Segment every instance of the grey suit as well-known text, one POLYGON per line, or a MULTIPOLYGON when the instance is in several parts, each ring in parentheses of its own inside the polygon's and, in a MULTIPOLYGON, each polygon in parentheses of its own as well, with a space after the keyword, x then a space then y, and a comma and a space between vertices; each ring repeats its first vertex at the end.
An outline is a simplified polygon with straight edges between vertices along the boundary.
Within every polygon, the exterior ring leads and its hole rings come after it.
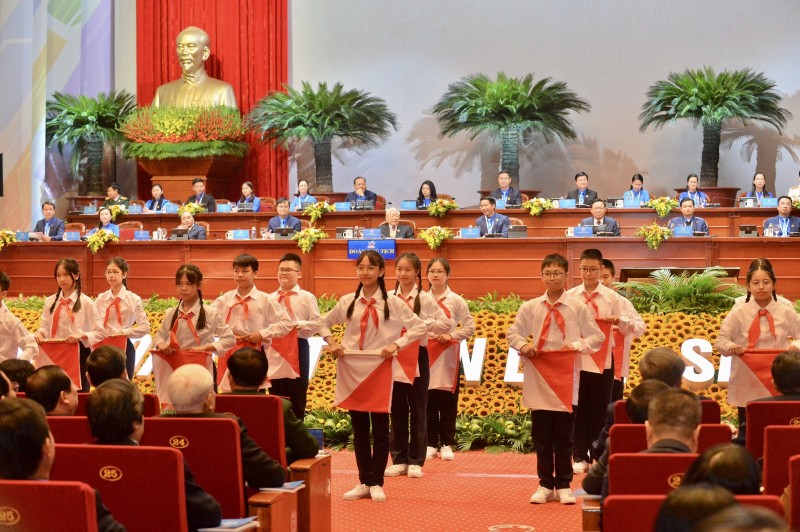
MULTIPOLYGON (((405 225, 401 223, 397 227, 396 234, 394 238, 414 238, 414 231, 412 227, 405 225)), ((388 223, 384 224, 381 224, 380 227, 381 234, 383 238, 390 238, 390 227, 388 223)))
MULTIPOLYGON (((605 216, 602 221, 605 226, 605 231, 610 232, 614 234, 614 236, 620 236, 620 230, 619 226, 617 222, 613 217, 605 216)), ((581 220, 582 225, 587 226, 595 226, 595 221, 593 217, 588 217, 581 220)))
MULTIPOLYGON (((49 236, 54 241, 59 241, 63 239, 63 235, 65 231, 65 224, 63 220, 53 217, 49 222, 49 232, 44 236, 49 236)), ((34 232, 40 232, 44 233, 45 225, 47 223, 45 219, 38 220, 35 225, 34 232)))
POLYGON ((491 231, 488 231, 486 220, 486 217, 482 215, 476 219, 476 225, 480 230, 480 236, 482 237, 489 233, 502 234, 503 237, 508 237, 508 234, 510 225, 510 221, 509 217, 503 215, 495 212, 493 225, 491 231))
POLYGON ((206 232, 205 228, 195 223, 189 230, 187 235, 188 239, 193 240, 206 240, 207 238, 206 232))

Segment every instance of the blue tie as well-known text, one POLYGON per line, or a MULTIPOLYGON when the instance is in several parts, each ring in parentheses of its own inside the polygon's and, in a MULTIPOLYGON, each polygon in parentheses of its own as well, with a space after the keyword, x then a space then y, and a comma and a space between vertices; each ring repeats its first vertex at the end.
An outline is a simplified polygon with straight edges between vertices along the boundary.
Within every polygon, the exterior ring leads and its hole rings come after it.
POLYGON ((44 228, 44 234, 45 236, 49 236, 50 224, 49 222, 46 222, 44 228))

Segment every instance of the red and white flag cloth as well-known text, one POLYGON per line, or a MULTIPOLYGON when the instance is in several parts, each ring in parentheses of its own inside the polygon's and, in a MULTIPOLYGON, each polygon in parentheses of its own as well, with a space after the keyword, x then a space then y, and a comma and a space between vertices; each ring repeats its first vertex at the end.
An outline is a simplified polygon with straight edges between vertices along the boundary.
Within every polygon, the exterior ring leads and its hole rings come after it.
POLYGON ((46 341, 39 344, 39 354, 36 359, 36 369, 48 365, 56 365, 61 367, 67 374, 78 389, 81 389, 80 366, 80 358, 79 343, 71 343, 55 340, 57 341, 46 341))
POLYGON ((393 372, 395 381, 413 384, 415 378, 420 376, 418 361, 419 359, 419 348, 420 350, 419 340, 410 343, 398 351, 397 355, 394 357, 393 372))
POLYGON ((228 379, 227 361, 230 356, 239 349, 250 347, 258 350, 262 347, 260 345, 251 343, 244 340, 243 338, 237 337, 234 347, 227 351, 222 356, 218 356, 217 363, 217 385, 221 392, 230 392, 230 387, 228 379))
POLYGON ((187 350, 173 350, 172 354, 167 355, 158 350, 154 350, 150 352, 153 357, 153 370, 156 387, 156 392, 159 398, 161 405, 172 405, 166 390, 166 384, 175 369, 187 364, 198 364, 205 367, 213 376, 213 362, 211 352, 187 350))
POLYGON ((127 346, 127 342, 128 338, 124 335, 118 335, 114 336, 108 336, 96 344, 92 346, 93 350, 101 346, 106 345, 116 347, 120 349, 125 353, 127 346))
POLYGON ((766 397, 779 395, 772 382, 771 365, 777 355, 786 349, 747 349, 741 356, 731 356, 731 374, 728 388, 729 404, 742 407, 746 406, 747 402, 766 397))
POLYGON ((578 352, 573 350, 559 350, 555 351, 539 351, 532 359, 522 356, 524 380, 523 385, 523 403, 528 407, 535 410, 544 410, 572 412, 572 405, 577 404, 578 396, 578 352))
POLYGON ((459 342, 455 341, 450 341, 445 343, 441 343, 435 340, 431 340, 428 344, 428 351, 430 375, 429 389, 448 390, 446 391, 454 392, 458 384, 459 374, 459 342))
POLYGON ((269 379, 278 379, 282 378, 295 379, 300 377, 300 372, 298 346, 298 331, 296 327, 284 336, 272 338, 271 346, 267 349, 267 353, 269 364, 269 370, 268 375, 269 379))
POLYGON ((341 408, 350 410, 381 413, 389 413, 391 408, 391 401, 394 378, 393 371, 394 357, 386 358, 381 357, 378 352, 366 351, 346 351, 345 355, 338 357, 337 362, 337 374, 334 404, 341 408))
POLYGON ((614 378, 620 380, 628 375, 627 368, 629 364, 629 356, 625 357, 625 335, 621 333, 618 328, 613 328, 613 345, 612 349, 614 364, 614 378))
POLYGON ((605 367, 605 363, 610 353, 611 348, 612 328, 612 324, 604 319, 596 319, 596 323, 603 333, 604 339, 600 349, 588 355, 581 356, 581 370, 596 373, 602 373, 605 367))

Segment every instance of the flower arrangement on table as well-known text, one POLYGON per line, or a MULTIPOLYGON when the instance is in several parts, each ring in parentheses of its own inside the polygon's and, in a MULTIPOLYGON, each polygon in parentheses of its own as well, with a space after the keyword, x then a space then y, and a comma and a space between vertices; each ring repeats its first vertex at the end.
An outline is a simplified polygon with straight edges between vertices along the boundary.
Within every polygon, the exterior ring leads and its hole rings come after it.
POLYGON ((453 200, 443 198, 439 198, 429 204, 428 208, 428 212, 430 216, 439 217, 443 217, 448 211, 457 209, 459 208, 456 202, 453 200))
POLYGON ((11 244, 9 243, 17 242, 16 233, 10 230, 0 230, 0 251, 6 245, 11 244))
POLYGON ((335 205, 331 204, 326 201, 321 202, 317 202, 307 207, 303 210, 303 214, 310 216, 310 222, 313 223, 322 218, 324 214, 337 211, 335 205))
POLYGON ((292 237, 292 239, 297 241, 302 252, 306 254, 311 252, 317 241, 327 238, 327 233, 323 230, 312 226, 295 233, 292 237))
POLYGON ((123 205, 118 205, 117 204, 113 205, 107 206, 111 213, 111 221, 116 220, 116 217, 121 214, 125 214, 127 211, 127 207, 123 205))
POLYGON ((800 209, 800 199, 797 200, 792 202, 792 205, 793 209, 800 209))
POLYGON ((644 207, 653 208, 661 219, 662 218, 666 217, 673 209, 679 206, 677 200, 667 196, 661 196, 663 197, 654 198, 644 203, 644 207))
POLYGON ((422 230, 419 235, 429 246, 433 250, 438 249, 444 241, 454 236, 453 232, 448 228, 439 226, 433 226, 429 228, 422 230))
POLYGON ((107 242, 119 242, 119 238, 111 231, 104 229, 99 229, 99 230, 87 237, 87 246, 93 254, 96 254, 100 249, 104 247, 107 242))
POLYGON ((654 222, 649 225, 639 227, 634 236, 644 237, 645 240, 648 246, 651 250, 656 250, 664 240, 669 239, 673 234, 672 230, 667 227, 663 227, 654 222))
POLYGON ((522 208, 528 209, 531 216, 538 216, 546 210, 552 209, 554 206, 553 202, 549 199, 543 198, 532 198, 522 204, 522 208))
POLYGON ((188 212, 194 216, 199 213, 206 212, 206 207, 202 204, 195 202, 190 202, 184 205, 183 205, 178 208, 178 214, 180 217, 183 213, 188 212))

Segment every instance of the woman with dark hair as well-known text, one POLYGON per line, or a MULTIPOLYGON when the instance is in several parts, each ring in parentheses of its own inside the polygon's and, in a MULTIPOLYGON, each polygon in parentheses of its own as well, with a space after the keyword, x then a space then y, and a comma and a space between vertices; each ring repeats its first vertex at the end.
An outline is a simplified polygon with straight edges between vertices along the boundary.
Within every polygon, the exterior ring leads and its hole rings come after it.
POLYGON ((759 468, 754 458, 746 448, 738 445, 730 444, 724 444, 715 446, 702 452, 690 466, 686 472, 682 481, 682 486, 704 483, 720 486, 730 491, 735 495, 755 495, 760 493, 761 479, 759 468))
POLYGON ((246 181, 242 184, 241 189, 242 194, 236 205, 251 203, 253 206, 253 212, 259 212, 260 208, 260 200, 254 193, 254 184, 250 181, 246 181))
POLYGON ((697 484, 688 486, 682 486, 670 492, 659 510, 653 530, 657 532, 693 532, 698 524, 707 517, 723 509, 737 504, 733 494, 722 487, 709 484, 697 484))
POLYGON ((421 210, 423 209, 427 209, 431 202, 436 201, 437 197, 436 189, 434 184, 431 180, 426 180, 421 185, 418 193, 418 197, 416 201, 417 209, 421 210))
POLYGON ((686 187, 685 191, 681 192, 678 198, 679 204, 684 198, 689 198, 693 200, 696 207, 704 207, 708 201, 708 196, 698 188, 699 179, 696 174, 688 174, 686 182, 686 187))
POLYGON ((166 206, 170 204, 170 201, 163 196, 163 189, 162 185, 158 183, 154 183, 151 188, 151 192, 152 198, 145 203, 143 211, 145 213, 159 213, 165 210, 166 206))
POLYGON ((643 177, 641 174, 635 173, 631 179, 631 184, 629 190, 624 192, 623 196, 623 200, 629 202, 635 202, 639 205, 642 205, 650 200, 649 192, 643 188, 643 177))
POLYGON ((109 207, 101 207, 98 212, 99 219, 98 226, 87 233, 87 236, 94 234, 101 229, 109 231, 113 233, 119 238, 119 226, 113 223, 112 219, 113 215, 109 207))
POLYGON ((755 198, 758 206, 761 206, 763 198, 772 198, 775 196, 766 189, 766 180, 763 173, 758 172, 754 174, 751 191, 748 192, 745 197, 751 198, 755 198))
POLYGON ((304 210, 303 204, 316 203, 317 199, 313 196, 309 194, 309 184, 307 179, 299 179, 297 187, 297 193, 296 197, 292 202, 292 210, 296 211, 300 211, 304 210))

